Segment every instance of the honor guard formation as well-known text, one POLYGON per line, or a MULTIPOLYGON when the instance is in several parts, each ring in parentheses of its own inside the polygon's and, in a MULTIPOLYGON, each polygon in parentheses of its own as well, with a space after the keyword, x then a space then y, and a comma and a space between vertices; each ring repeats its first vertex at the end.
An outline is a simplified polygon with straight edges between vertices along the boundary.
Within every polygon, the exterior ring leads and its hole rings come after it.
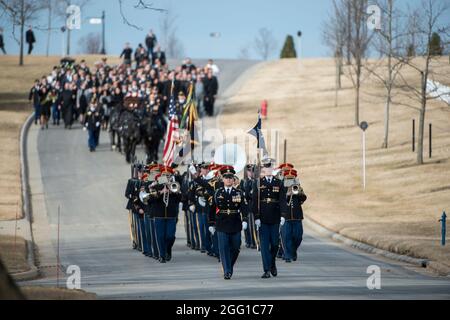
POLYGON ((79 64, 70 58, 63 58, 59 66, 55 66, 50 74, 36 80, 29 94, 29 100, 34 108, 34 121, 36 125, 40 124, 42 130, 48 129, 50 119, 55 127, 63 122, 64 128, 70 130, 77 121, 88 133, 88 148, 93 153, 99 145, 99 137, 102 130, 110 133, 111 149, 124 153, 127 162, 131 163, 135 156, 136 147, 143 144, 148 163, 158 160, 158 151, 169 122, 169 105, 172 100, 179 119, 186 105, 189 93, 193 92, 198 115, 214 116, 214 106, 218 88, 217 74, 221 71, 211 59, 204 67, 196 67, 188 57, 181 65, 171 70, 153 32, 149 32, 145 39, 146 48, 140 44, 133 54, 133 50, 127 43, 122 53, 123 63, 114 66, 109 65, 106 57, 96 63, 93 68, 89 68, 83 59, 79 64))
POLYGON ((285 164, 275 167, 274 159, 264 159, 261 165, 246 165, 243 181, 239 179, 232 166, 212 163, 190 164, 182 175, 175 164, 169 167, 157 163, 132 165, 132 175, 126 186, 125 196, 128 200, 126 208, 129 212, 130 233, 133 249, 164 264, 172 260, 177 224, 183 219, 187 247, 216 259, 222 264, 224 279, 228 280, 232 278, 235 264, 241 249, 241 235, 244 231, 245 248, 259 250, 262 258, 262 278, 276 277, 278 273, 276 263, 278 257, 288 263, 296 261, 303 234, 303 214, 302 205, 307 199, 298 179, 298 173, 292 164, 285 164))

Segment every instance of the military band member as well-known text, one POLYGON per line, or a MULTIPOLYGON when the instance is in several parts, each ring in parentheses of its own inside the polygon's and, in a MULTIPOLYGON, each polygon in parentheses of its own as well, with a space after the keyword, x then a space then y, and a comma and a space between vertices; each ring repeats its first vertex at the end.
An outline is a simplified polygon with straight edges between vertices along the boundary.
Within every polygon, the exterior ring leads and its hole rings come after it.
MULTIPOLYGON (((197 251, 201 250, 201 242, 199 229, 199 225, 198 214, 196 210, 195 200, 194 202, 195 196, 196 183, 193 179, 189 184, 189 193, 188 197, 189 201, 189 206, 188 211, 190 224, 191 240, 191 248, 197 251)), ((198 176, 199 172, 199 167, 195 167, 196 171, 193 175, 194 179, 198 176)))
POLYGON ((213 255, 212 250, 211 236, 208 230, 208 222, 209 216, 210 206, 207 200, 208 198, 208 191, 207 176, 210 170, 210 164, 202 163, 200 166, 200 173, 198 177, 194 179, 194 183, 192 187, 191 202, 195 205, 195 209, 197 221, 198 231, 199 229, 200 249, 202 253, 206 252, 211 256, 213 255))
POLYGON ((302 204, 308 199, 297 179, 297 170, 291 169, 284 172, 284 181, 289 181, 292 183, 285 183, 285 191, 287 199, 283 204, 287 207, 282 210, 281 225, 281 229, 282 241, 284 249, 284 254, 283 259, 288 263, 297 260, 297 251, 302 242, 303 230, 302 220, 304 219, 303 215, 302 204))
POLYGON ((181 194, 179 190, 175 190, 169 185, 175 181, 170 180, 174 173, 166 169, 166 170, 161 172, 156 178, 157 185, 155 187, 157 194, 151 201, 153 205, 153 209, 155 220, 155 230, 159 253, 159 260, 162 264, 172 259, 172 248, 175 241, 176 227, 179 210, 179 204, 181 200, 181 194))
MULTIPOLYGON (((159 248, 157 242, 156 230, 155 221, 155 209, 153 206, 153 202, 149 202, 150 210, 150 233, 153 255, 154 260, 159 260, 160 258, 159 248)), ((154 189, 151 187, 155 185, 156 185, 156 176, 161 173, 161 171, 165 169, 166 168, 162 165, 158 165, 158 164, 153 166, 150 168, 150 172, 149 174, 153 181, 153 185, 150 185, 149 191, 150 195, 154 193, 154 189)))
POLYGON ((139 240, 140 246, 140 250, 144 255, 148 255, 149 251, 146 228, 145 227, 145 219, 144 221, 145 213, 145 207, 141 202, 139 198, 139 194, 142 186, 145 182, 149 174, 143 173, 140 178, 140 181, 137 193, 137 198, 135 201, 135 205, 137 213, 136 216, 136 227, 138 231, 137 233, 139 240))
POLYGON ((125 197, 128 199, 126 207, 129 213, 130 235, 131 235, 132 245, 133 249, 139 249, 140 247, 137 234, 136 222, 137 208, 135 204, 138 199, 138 195, 141 183, 140 179, 142 175, 142 168, 139 166, 133 166, 133 176, 128 180, 125 192, 125 197))
POLYGON ((188 213, 189 207, 189 191, 190 177, 191 173, 189 171, 189 167, 188 169, 181 177, 181 190, 182 198, 181 196, 182 208, 182 212, 184 219, 184 223, 186 238, 186 243, 187 247, 191 248, 191 234, 190 230, 189 211, 188 213))
POLYGON ((103 117, 102 111, 97 103, 97 102, 94 98, 90 105, 90 107, 87 113, 84 125, 88 132, 88 146, 91 152, 95 151, 99 143, 99 137, 101 129, 101 124, 103 117))
POLYGON ((210 231, 213 235, 217 232, 219 247, 220 259, 222 264, 225 280, 231 280, 233 273, 233 269, 239 255, 241 243, 241 231, 247 229, 248 225, 247 220, 247 206, 242 191, 236 189, 233 185, 235 173, 234 169, 229 167, 221 170, 224 186, 219 188, 214 195, 213 206, 216 212, 211 211, 210 224, 210 231))
POLYGON ((254 215, 252 211, 252 196, 254 180, 254 165, 250 164, 246 166, 246 172, 244 173, 245 177, 241 182, 241 190, 243 190, 246 199, 248 203, 249 212, 248 213, 248 220, 249 228, 244 232, 246 246, 247 248, 256 249, 257 247, 256 230, 254 222, 255 222, 254 215))
POLYGON ((264 272, 262 276, 264 279, 277 276, 276 258, 279 247, 280 234, 279 231, 281 216, 280 202, 285 201, 284 189, 281 181, 273 176, 273 164, 271 159, 266 163, 262 169, 263 178, 259 178, 259 191, 256 182, 254 185, 252 200, 253 204, 253 211, 255 214, 255 224, 259 232, 260 245, 264 272))
POLYGON ((155 177, 158 172, 153 169, 158 168, 158 165, 153 165, 146 166, 147 175, 147 179, 141 184, 140 195, 140 201, 141 205, 144 209, 144 226, 147 245, 147 249, 146 256, 151 257, 158 256, 157 252, 154 253, 154 249, 152 249, 156 246, 155 242, 156 240, 152 232, 152 204, 150 200, 153 195, 153 191, 152 186, 155 181, 155 177))

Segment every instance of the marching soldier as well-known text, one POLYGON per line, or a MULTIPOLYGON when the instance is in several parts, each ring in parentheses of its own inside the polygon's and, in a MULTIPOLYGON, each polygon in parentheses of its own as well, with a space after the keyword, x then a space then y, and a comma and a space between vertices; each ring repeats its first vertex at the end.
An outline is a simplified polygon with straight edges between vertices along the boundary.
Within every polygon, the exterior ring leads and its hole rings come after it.
POLYGON ((144 209, 144 222, 145 236, 147 244, 147 250, 145 255, 149 257, 154 257, 153 247, 155 246, 154 243, 155 240, 152 234, 152 225, 151 221, 152 217, 152 206, 149 200, 152 195, 152 189, 151 187, 155 180, 156 175, 152 169, 159 165, 151 165, 146 167, 146 171, 148 171, 146 180, 142 183, 140 191, 140 196, 139 196, 141 204, 144 209))
POLYGON ((304 192, 297 178, 297 170, 291 169, 284 172, 285 190, 287 201, 282 202, 285 207, 282 211, 281 223, 281 229, 282 241, 284 249, 284 260, 288 263, 297 260, 297 251, 302 241, 303 233, 303 229, 302 220, 304 219, 303 215, 302 204, 306 201, 307 197, 304 192))
MULTIPOLYGON (((189 219, 190 223, 191 241, 191 248, 197 251, 201 249, 200 237, 198 215, 196 209, 195 202, 192 200, 195 199, 195 187, 196 183, 193 179, 189 184, 189 197, 188 195, 189 202, 189 219)), ((199 168, 196 168, 196 173, 192 176, 197 177, 199 173, 199 168)))
POLYGON ((156 239, 158 246, 160 258, 159 259, 160 263, 166 263, 166 261, 170 261, 172 257, 172 248, 175 242, 176 226, 178 218, 179 205, 181 198, 179 187, 174 188, 170 185, 175 182, 171 179, 173 176, 173 171, 167 170, 171 168, 167 168, 156 176, 157 185, 154 187, 157 191, 157 195, 152 199, 155 222, 155 227, 156 239))
MULTIPOLYGON (((141 246, 140 247, 143 255, 148 256, 150 251, 149 244, 148 233, 146 229, 145 213, 146 209, 146 205, 140 201, 140 196, 138 191, 138 200, 136 201, 136 205, 138 209, 137 222, 138 233, 141 246)), ((139 192, 141 189, 146 184, 148 177, 148 173, 143 173, 141 177, 139 187, 139 192)))
POLYGON ((215 210, 211 210, 210 225, 209 229, 213 235, 217 232, 219 247, 220 258, 224 273, 224 280, 231 280, 233 273, 233 268, 240 252, 241 240, 241 233, 242 229, 246 230, 248 226, 247 219, 247 206, 243 192, 233 187, 235 172, 232 167, 226 167, 221 170, 224 186, 219 188, 214 195, 213 204, 215 210))
MULTIPOLYGON (((154 203, 153 201, 149 203, 150 219, 150 235, 153 254, 153 258, 156 260, 159 260, 161 256, 160 255, 159 249, 157 241, 155 221, 157 208, 154 207, 154 203)), ((165 167, 162 165, 155 164, 157 165, 152 166, 149 171, 149 175, 153 182, 149 187, 148 193, 154 194, 154 186, 157 185, 156 177, 158 176, 165 167)))
POLYGON ((88 144, 90 152, 94 152, 99 143, 99 137, 101 128, 100 128, 102 120, 102 111, 98 105, 95 98, 90 104, 90 108, 87 113, 84 125, 88 132, 88 144))
POLYGON ((279 231, 281 216, 281 212, 280 203, 285 200, 284 188, 280 180, 273 176, 272 159, 268 159, 262 170, 263 178, 259 178, 259 189, 256 182, 255 184, 252 197, 253 207, 253 211, 255 215, 255 224, 259 232, 261 252, 264 272, 262 276, 264 279, 277 276, 276 258, 279 247, 280 234, 279 231))
POLYGON ((134 203, 138 201, 138 193, 140 188, 141 168, 138 166, 133 166, 133 176, 128 181, 127 186, 125 192, 125 196, 128 200, 126 207, 129 213, 130 235, 132 243, 132 249, 140 249, 140 245, 138 239, 136 225, 136 221, 137 207, 134 203))
POLYGON ((249 212, 248 213, 248 220, 249 228, 244 232, 246 246, 247 248, 256 249, 256 235, 254 215, 252 211, 251 212, 252 206, 252 196, 254 180, 254 165, 248 164, 246 167, 245 177, 241 182, 241 190, 243 190, 246 199, 248 203, 249 212))
POLYGON ((208 201, 208 191, 207 176, 209 172, 210 164, 202 163, 200 166, 200 172, 199 176, 195 179, 192 187, 191 200, 195 207, 195 211, 197 216, 200 242, 200 249, 202 253, 207 252, 208 256, 213 256, 211 240, 210 234, 208 230, 208 223, 210 207, 208 201))
POLYGON ((186 243, 187 247, 191 248, 192 247, 191 234, 191 223, 189 217, 189 193, 190 177, 191 173, 190 171, 193 166, 195 171, 195 167, 193 163, 191 166, 189 166, 187 171, 182 175, 181 190, 182 196, 181 200, 182 204, 182 210, 184 217, 184 222, 186 237, 186 243))

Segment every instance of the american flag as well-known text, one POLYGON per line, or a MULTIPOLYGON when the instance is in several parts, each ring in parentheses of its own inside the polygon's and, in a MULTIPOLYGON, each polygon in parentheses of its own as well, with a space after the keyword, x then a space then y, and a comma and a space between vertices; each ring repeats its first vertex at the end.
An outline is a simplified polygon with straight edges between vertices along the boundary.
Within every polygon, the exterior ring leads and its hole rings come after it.
POLYGON ((169 111, 168 109, 169 117, 169 125, 167 129, 166 137, 165 142, 163 154, 163 161, 166 166, 170 166, 173 164, 176 148, 180 138, 179 135, 179 122, 176 109, 174 95, 174 81, 172 81, 171 95, 169 105, 169 111))

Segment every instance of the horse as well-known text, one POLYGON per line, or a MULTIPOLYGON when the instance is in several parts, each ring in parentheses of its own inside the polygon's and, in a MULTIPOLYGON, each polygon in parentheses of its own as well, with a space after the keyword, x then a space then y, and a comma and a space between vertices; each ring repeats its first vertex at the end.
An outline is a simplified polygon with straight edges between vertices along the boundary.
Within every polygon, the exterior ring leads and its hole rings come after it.
POLYGON ((124 145, 125 156, 127 163, 131 163, 132 159, 135 157, 135 153, 137 144, 141 141, 141 126, 139 118, 135 115, 133 111, 126 110, 120 115, 119 122, 120 122, 119 133, 124 145))
POLYGON ((120 117, 122 112, 122 108, 123 108, 121 104, 118 104, 112 108, 110 117, 110 121, 109 132, 111 144, 111 150, 113 151, 117 149, 121 154, 122 152, 121 143, 120 128, 121 124, 120 123, 120 117), (117 145, 116 142, 116 135, 117 137, 117 145))

